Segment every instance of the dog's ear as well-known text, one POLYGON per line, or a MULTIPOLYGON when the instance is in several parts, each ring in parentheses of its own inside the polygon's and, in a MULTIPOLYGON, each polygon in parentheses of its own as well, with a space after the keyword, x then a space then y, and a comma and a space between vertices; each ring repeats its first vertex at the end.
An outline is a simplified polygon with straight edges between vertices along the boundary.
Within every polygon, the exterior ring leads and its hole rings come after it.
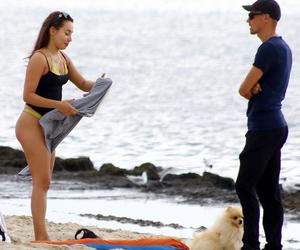
POLYGON ((225 211, 228 212, 229 212, 234 208, 232 206, 228 206, 225 211))

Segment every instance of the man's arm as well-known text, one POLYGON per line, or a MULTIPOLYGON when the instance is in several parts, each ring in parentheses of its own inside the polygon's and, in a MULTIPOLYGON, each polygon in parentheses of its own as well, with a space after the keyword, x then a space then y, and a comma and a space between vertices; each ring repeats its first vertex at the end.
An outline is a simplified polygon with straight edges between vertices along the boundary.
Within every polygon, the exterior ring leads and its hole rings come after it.
POLYGON ((245 98, 247 99, 251 99, 253 95, 254 95, 258 94, 261 90, 260 83, 259 85, 258 80, 262 77, 263 73, 264 72, 260 69, 254 66, 253 66, 247 75, 245 79, 242 83, 239 89, 239 94, 245 98))

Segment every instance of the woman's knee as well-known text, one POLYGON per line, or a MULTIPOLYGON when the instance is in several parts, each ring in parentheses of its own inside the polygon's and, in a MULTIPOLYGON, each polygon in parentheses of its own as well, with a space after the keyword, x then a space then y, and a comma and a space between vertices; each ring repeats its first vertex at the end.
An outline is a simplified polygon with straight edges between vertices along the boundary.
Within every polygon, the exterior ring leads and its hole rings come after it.
POLYGON ((44 177, 42 178, 38 178, 38 180, 34 180, 36 179, 34 177, 32 183, 34 189, 44 190, 42 191, 47 192, 49 190, 51 183, 51 178, 49 177, 44 177))

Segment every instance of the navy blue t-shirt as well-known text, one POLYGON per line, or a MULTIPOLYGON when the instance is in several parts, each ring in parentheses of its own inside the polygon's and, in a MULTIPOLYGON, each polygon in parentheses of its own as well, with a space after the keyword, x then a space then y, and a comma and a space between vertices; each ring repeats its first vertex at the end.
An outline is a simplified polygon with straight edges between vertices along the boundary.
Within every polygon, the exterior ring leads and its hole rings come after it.
POLYGON ((281 37, 273 37, 261 44, 261 45, 258 49, 253 65, 263 71, 263 76, 259 79, 258 83, 260 83, 262 90, 260 93, 254 96, 249 100, 247 113, 248 119, 248 130, 266 130, 288 126, 281 111, 282 101, 284 99, 289 80, 292 63, 292 54, 289 47, 281 37))

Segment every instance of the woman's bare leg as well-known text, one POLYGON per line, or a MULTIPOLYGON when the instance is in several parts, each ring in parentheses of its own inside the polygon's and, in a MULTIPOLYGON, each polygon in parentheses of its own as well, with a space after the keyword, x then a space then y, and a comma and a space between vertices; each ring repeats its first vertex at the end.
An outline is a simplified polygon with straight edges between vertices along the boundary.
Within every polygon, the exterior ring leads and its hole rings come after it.
POLYGON ((27 113, 23 112, 20 117, 16 125, 16 135, 23 148, 27 162, 29 166, 32 176, 32 187, 31 208, 33 220, 35 236, 35 240, 49 240, 46 227, 46 220, 45 222, 47 203, 47 194, 51 181, 51 177, 54 161, 45 144, 44 135, 43 131, 36 118, 27 113))
POLYGON ((50 172, 51 178, 52 180, 53 169, 54 171, 55 159, 55 152, 54 150, 51 154, 50 165, 50 172))

